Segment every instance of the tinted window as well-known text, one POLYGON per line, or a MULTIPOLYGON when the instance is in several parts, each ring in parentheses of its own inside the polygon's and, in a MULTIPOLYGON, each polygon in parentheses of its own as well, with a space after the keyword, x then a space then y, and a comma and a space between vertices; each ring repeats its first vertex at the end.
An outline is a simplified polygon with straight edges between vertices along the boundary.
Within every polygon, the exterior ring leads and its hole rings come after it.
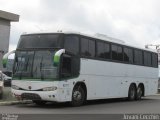
POLYGON ((79 53, 79 38, 76 36, 66 36, 65 39, 64 43, 64 47, 66 50, 75 54, 79 53))
POLYGON ((126 62, 133 63, 133 50, 130 48, 124 48, 124 61, 126 62))
POLYGON ((106 43, 102 42, 97 42, 97 57, 99 58, 110 59, 110 45, 106 43))
POLYGON ((154 67, 158 67, 158 55, 154 53, 152 53, 152 66, 154 67))
POLYGON ((144 53, 144 65, 147 66, 151 66, 151 53, 145 52, 144 53))
POLYGON ((84 56, 90 56, 88 49, 88 40, 83 38, 81 40, 81 54, 84 56))
POLYGON ((91 40, 87 40, 89 41, 89 52, 93 58, 94 56, 95 58, 95 41, 91 40))
POLYGON ((122 47, 117 45, 112 45, 112 59, 114 60, 123 61, 123 56, 122 47))
POLYGON ((58 74, 57 69, 54 68, 53 63, 54 65, 53 61, 54 51, 35 51, 34 56, 35 54, 33 61, 33 67, 32 65, 33 69, 32 67, 33 71, 33 78, 49 79, 56 78, 58 77, 58 74))
POLYGON ((80 58, 78 57, 72 56, 65 54, 63 54, 62 61, 61 72, 61 76, 62 78, 69 77, 77 77, 79 75, 80 65, 80 58))
POLYGON ((17 48, 23 49, 26 48, 48 48, 59 47, 60 45, 59 40, 58 42, 59 36, 58 34, 38 34, 40 35, 36 34, 38 35, 25 35, 21 36, 20 41, 17 48))
POLYGON ((119 45, 117 51, 118 55, 117 56, 119 57, 117 57, 119 61, 123 61, 123 53, 121 45, 120 47, 119 45))
POLYGON ((93 40, 88 39, 84 38, 82 38, 81 41, 81 55, 85 56, 94 57, 95 57, 95 41, 93 40))
POLYGON ((134 63, 138 65, 143 65, 143 61, 142 63, 143 59, 142 52, 141 50, 134 50, 134 63))
POLYGON ((113 60, 117 60, 117 46, 116 45, 112 45, 112 58, 113 60))

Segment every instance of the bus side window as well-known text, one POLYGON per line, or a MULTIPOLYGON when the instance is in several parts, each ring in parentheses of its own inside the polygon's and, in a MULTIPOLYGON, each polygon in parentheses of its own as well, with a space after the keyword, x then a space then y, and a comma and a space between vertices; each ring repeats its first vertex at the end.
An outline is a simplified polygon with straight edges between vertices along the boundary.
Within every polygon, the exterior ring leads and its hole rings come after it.
POLYGON ((62 78, 66 77, 70 77, 71 75, 71 57, 67 55, 63 55, 62 60, 61 70, 61 74, 62 78))
POLYGON ((124 47, 124 62, 129 63, 133 63, 133 50, 130 48, 124 47))
POLYGON ((143 53, 142 55, 142 50, 134 50, 134 64, 139 65, 143 65, 143 55, 142 57, 143 53))
POLYGON ((86 57, 90 57, 94 58, 95 56, 95 40, 90 39, 86 38, 81 38, 81 55, 86 57))
POLYGON ((144 52, 144 66, 151 66, 152 56, 151 58, 151 53, 147 52, 144 52))
POLYGON ((74 53, 76 56, 79 52, 79 40, 78 36, 73 36, 75 35, 71 36, 72 35, 68 36, 65 36, 64 47, 67 51, 74 53))
POLYGON ((62 60, 61 68, 61 76, 62 78, 71 77, 75 77, 79 75, 80 65, 80 58, 75 56, 72 56, 64 54, 62 57, 62 58, 61 62, 62 60))
POLYGON ((101 42, 97 42, 97 57, 100 58, 106 59, 110 59, 110 45, 107 43, 101 42))
POLYGON ((121 46, 117 45, 112 44, 114 45, 110 46, 112 47, 112 60, 123 61, 123 51, 121 46))
POLYGON ((158 55, 154 53, 152 53, 152 67, 156 67, 157 69, 158 65, 158 55))

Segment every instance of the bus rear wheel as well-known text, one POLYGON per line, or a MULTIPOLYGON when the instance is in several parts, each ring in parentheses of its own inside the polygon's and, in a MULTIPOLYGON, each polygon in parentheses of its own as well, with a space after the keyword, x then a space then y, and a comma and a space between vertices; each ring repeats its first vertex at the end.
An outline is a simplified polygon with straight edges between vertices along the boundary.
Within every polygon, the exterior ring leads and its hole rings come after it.
POLYGON ((46 101, 37 100, 33 100, 31 101, 37 105, 45 105, 46 103, 46 101))
POLYGON ((129 88, 128 95, 128 100, 131 101, 135 100, 136 98, 136 88, 134 84, 131 84, 129 88))
POLYGON ((0 93, 0 99, 4 98, 3 97, 3 93, 0 93))
POLYGON ((75 107, 83 105, 85 101, 85 92, 83 88, 79 85, 80 86, 75 86, 72 93, 72 98, 71 105, 75 107))
POLYGON ((3 97, 3 89, 4 88, 0 87, 0 99, 4 98, 3 97))
POLYGON ((141 85, 139 85, 137 89, 136 98, 136 100, 141 100, 143 93, 143 89, 141 85))

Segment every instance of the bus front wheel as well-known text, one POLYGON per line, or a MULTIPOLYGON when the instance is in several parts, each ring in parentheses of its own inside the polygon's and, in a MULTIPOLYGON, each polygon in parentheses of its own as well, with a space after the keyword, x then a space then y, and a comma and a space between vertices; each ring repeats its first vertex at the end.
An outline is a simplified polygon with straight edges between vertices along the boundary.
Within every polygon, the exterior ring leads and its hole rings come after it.
POLYGON ((85 101, 85 92, 83 88, 79 85, 78 85, 74 87, 72 94, 72 98, 71 105, 75 107, 83 105, 85 101))
POLYGON ((128 100, 131 101, 135 100, 136 98, 136 88, 134 84, 131 84, 129 88, 128 95, 128 100))

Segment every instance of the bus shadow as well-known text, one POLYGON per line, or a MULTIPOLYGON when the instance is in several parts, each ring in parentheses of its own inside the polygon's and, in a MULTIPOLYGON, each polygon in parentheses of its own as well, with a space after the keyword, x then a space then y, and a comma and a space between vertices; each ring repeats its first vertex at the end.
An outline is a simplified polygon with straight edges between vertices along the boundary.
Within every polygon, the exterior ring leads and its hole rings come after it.
POLYGON ((136 101, 138 100, 132 101, 130 101, 126 98, 110 98, 112 99, 107 99, 95 100, 87 101, 87 104, 85 105, 95 105, 106 104, 110 104, 114 103, 112 104, 123 103, 127 103, 140 102, 150 101, 151 100, 152 101, 156 99, 146 98, 141 98, 143 99, 136 101))
MULTIPOLYGON (((111 104, 126 103, 128 104, 134 102, 139 102, 152 101, 157 99, 147 98, 143 98, 142 100, 136 101, 129 101, 125 98, 115 98, 113 99, 108 99, 94 100, 90 100, 85 103, 86 104, 80 107, 82 107, 96 105, 111 104)), ((53 109, 53 108, 57 109, 66 108, 72 108, 71 104, 69 102, 65 103, 47 102, 49 103, 47 103, 44 105, 37 105, 33 103, 23 104, 18 105, 18 107, 23 107, 27 108, 25 107, 38 108, 42 108, 46 109, 45 108, 49 109, 53 109)))

